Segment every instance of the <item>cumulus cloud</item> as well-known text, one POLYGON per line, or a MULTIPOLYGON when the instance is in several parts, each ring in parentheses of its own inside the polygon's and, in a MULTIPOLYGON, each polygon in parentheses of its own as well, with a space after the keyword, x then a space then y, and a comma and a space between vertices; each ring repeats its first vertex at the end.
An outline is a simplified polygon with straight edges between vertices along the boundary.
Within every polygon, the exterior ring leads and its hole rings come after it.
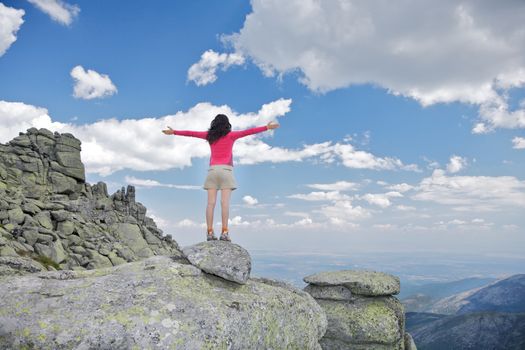
POLYGON ((485 220, 481 218, 475 218, 470 220, 464 219, 455 219, 447 221, 440 221, 434 224, 436 227, 442 229, 458 229, 462 230, 483 229, 487 229, 491 228, 494 224, 485 220))
POLYGON ((329 205, 322 206, 318 211, 329 219, 330 223, 337 225, 348 224, 355 220, 359 220, 367 218, 371 216, 371 213, 366 209, 360 206, 354 206, 350 200, 340 200, 342 201, 337 201, 329 205))
POLYGON ((451 0, 437 2, 430 0, 417 1, 413 0, 400 3, 380 1, 336 1, 292 0, 284 2, 277 0, 252 0, 252 9, 238 33, 222 38, 240 54, 254 62, 266 76, 282 75, 299 72, 299 80, 313 91, 323 92, 352 85, 369 84, 382 87, 393 94, 411 97, 426 106, 438 103, 461 102, 479 105, 481 121, 474 128, 474 132, 484 132, 498 127, 513 128, 525 126, 524 109, 510 110, 506 100, 507 90, 525 87, 525 3, 520 1, 509 2, 502 6, 490 1, 467 0, 459 2, 451 0))
POLYGON ((244 64, 244 57, 237 53, 229 53, 231 54, 224 53, 220 54, 212 50, 208 50, 202 54, 200 60, 189 68, 187 75, 188 81, 193 81, 196 85, 201 86, 215 82, 217 78, 216 71, 221 68, 224 71, 234 65, 240 65, 244 64))
POLYGON ((447 171, 450 173, 456 173, 462 170, 467 164, 467 160, 466 158, 455 155, 453 155, 450 159, 448 164, 447 165, 447 171))
MULTIPOLYGON (((233 125, 241 129, 256 126, 265 125, 268 121, 283 117, 290 109, 291 99, 280 99, 261 106, 260 111, 241 114, 237 113, 227 106, 215 106, 209 103, 199 103, 187 111, 156 118, 128 119, 103 119, 90 124, 61 123, 53 121, 46 109, 16 102, 0 101, 0 120, 3 126, 0 132, 0 142, 7 142, 30 127, 46 128, 55 131, 72 133, 82 141, 82 158, 88 173, 97 173, 104 176, 126 168, 139 171, 160 170, 190 166, 193 158, 209 158, 209 147, 205 140, 194 138, 166 135, 160 132, 168 126, 181 130, 207 130, 212 117, 220 113, 228 115, 233 125)), ((271 146, 263 140, 272 132, 267 132, 238 140, 234 147, 235 162, 242 164, 255 164, 263 162, 279 163, 283 162, 313 160, 320 162, 332 159, 348 167, 355 167, 354 162, 344 162, 349 158, 340 156, 339 149, 348 146, 353 149, 352 145, 328 142, 303 146, 297 149, 291 149, 271 146)), ((383 158, 364 151, 366 159, 373 160, 367 164, 371 170, 408 169, 411 165, 406 166, 398 159, 392 163, 383 158), (383 167, 379 164, 390 164, 383 167)), ((366 162, 357 162, 358 169, 366 168, 366 162)))
POLYGON ((502 210, 506 207, 525 207, 525 181, 520 180, 512 176, 447 176, 443 170, 438 169, 433 172, 432 176, 423 179, 415 189, 415 193, 412 197, 412 199, 423 201, 428 201, 451 206, 456 210, 465 211, 491 211, 502 210))
POLYGON ((512 140, 514 150, 515 149, 525 149, 525 138, 519 137, 514 137, 512 140))
MULTIPOLYGON (((185 112, 180 111, 175 114, 156 118, 128 119, 106 119, 87 124, 60 123, 52 120, 46 109, 17 102, 0 101, 0 119, 2 126, 0 133, 0 142, 6 142, 17 136, 20 131, 24 131, 31 127, 44 128, 60 132, 70 132, 82 141, 82 159, 88 173, 97 173, 104 176, 126 168, 140 171, 165 170, 190 166, 193 158, 202 158, 209 157, 209 147, 204 140, 162 134, 161 130, 168 125, 178 130, 207 130, 211 120, 216 114, 223 113, 229 116, 233 125, 240 128, 263 125, 267 123, 268 118, 278 118, 288 111, 291 100, 280 99, 265 105, 256 113, 238 114, 226 105, 216 106, 209 103, 200 103, 185 112)), ((237 142, 235 148, 250 158, 249 143, 237 142)), ((250 137, 263 137, 258 135, 250 137)))
POLYGON ((93 70, 88 69, 87 72, 82 66, 78 65, 71 70, 71 76, 75 81, 74 92, 73 96, 77 98, 86 99, 86 100, 111 96, 117 92, 117 89, 111 80, 108 75, 99 73, 93 70))
POLYGON ((3 3, 0 3, 0 57, 4 55, 7 50, 17 39, 16 35, 20 27, 24 22, 23 18, 25 11, 21 9, 17 9, 5 6, 3 3))
POLYGON ((397 192, 393 191, 392 192, 375 194, 369 193, 359 196, 359 198, 364 200, 368 202, 369 204, 376 205, 382 208, 386 208, 392 205, 392 203, 390 199, 394 197, 403 197, 402 193, 397 192))
POLYGON ((63 25, 70 25, 77 16, 81 9, 76 5, 71 5, 61 0, 27 0, 34 5, 39 9, 50 16, 53 20, 63 25))
POLYGON ((191 185, 181 185, 161 183, 155 180, 149 179, 142 179, 131 176, 125 176, 125 183, 139 187, 147 188, 162 187, 178 189, 189 190, 199 190, 203 188, 201 186, 191 185))
POLYGON ((347 200, 351 198, 344 194, 342 194, 338 191, 322 192, 324 191, 315 191, 307 194, 297 194, 289 195, 288 198, 297 199, 308 201, 328 201, 347 200))
POLYGON ((259 201, 255 198, 249 195, 247 195, 242 198, 243 202, 249 206, 253 206, 257 204, 258 202, 259 201))
POLYGON ((394 191, 402 193, 406 192, 414 188, 413 187, 413 186, 406 183, 400 183, 402 184, 397 184, 387 185, 386 188, 392 191, 394 191))
POLYGON ((359 184, 357 183, 345 181, 338 181, 334 183, 318 184, 307 184, 308 187, 323 191, 340 191, 357 190, 359 186, 359 184))

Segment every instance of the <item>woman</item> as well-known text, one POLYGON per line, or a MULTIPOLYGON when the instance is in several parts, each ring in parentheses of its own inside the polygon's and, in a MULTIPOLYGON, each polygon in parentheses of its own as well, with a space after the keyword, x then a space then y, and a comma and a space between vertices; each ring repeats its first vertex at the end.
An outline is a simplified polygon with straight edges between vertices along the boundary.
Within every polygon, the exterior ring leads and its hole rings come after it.
POLYGON ((231 125, 226 115, 222 114, 218 114, 211 123, 210 127, 208 131, 192 131, 174 130, 170 127, 162 132, 168 135, 177 135, 194 137, 206 139, 210 145, 211 151, 210 166, 206 180, 203 187, 208 191, 208 200, 206 212, 207 232, 207 240, 216 240, 213 230, 213 217, 217 194, 217 190, 221 190, 222 228, 220 240, 231 241, 228 230, 229 204, 231 193, 236 188, 236 184, 233 174, 232 148, 235 141, 240 138, 268 130, 278 128, 279 124, 273 123, 269 123, 265 126, 257 127, 240 131, 231 131, 231 125))

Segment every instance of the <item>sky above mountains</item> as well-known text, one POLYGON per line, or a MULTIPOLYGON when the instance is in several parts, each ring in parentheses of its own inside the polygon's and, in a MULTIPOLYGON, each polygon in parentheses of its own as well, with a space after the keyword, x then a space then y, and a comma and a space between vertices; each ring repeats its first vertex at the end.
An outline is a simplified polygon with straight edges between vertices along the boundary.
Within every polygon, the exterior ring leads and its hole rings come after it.
POLYGON ((138 187, 137 196, 162 228, 183 245, 203 240, 206 193, 201 189, 209 162, 209 147, 204 140, 166 136, 160 131, 168 125, 176 129, 206 130, 216 113, 227 113, 235 130, 278 121, 280 129, 239 140, 234 147, 235 174, 239 187, 232 196, 231 231, 233 240, 250 248, 318 252, 416 251, 520 255, 525 247, 525 3, 516 0, 499 3, 488 1, 410 1, 394 4, 383 1, 275 1, 265 0, 120 2, 41 0, 0 1, 0 143, 5 143, 31 126, 72 133, 82 141, 82 160, 86 166, 88 182, 105 181, 112 191, 131 183, 138 187))

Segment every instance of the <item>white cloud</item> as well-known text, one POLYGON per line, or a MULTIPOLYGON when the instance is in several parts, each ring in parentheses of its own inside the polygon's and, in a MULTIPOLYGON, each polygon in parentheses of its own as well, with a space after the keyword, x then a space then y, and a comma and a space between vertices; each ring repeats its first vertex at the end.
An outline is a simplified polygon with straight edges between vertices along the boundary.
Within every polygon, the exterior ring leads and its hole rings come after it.
POLYGON ((299 217, 305 218, 309 217, 309 214, 305 212, 297 212, 287 211, 282 214, 286 216, 299 217))
MULTIPOLYGON (((180 111, 175 114, 154 118, 130 119, 103 119, 90 124, 79 124, 54 122, 46 109, 16 102, 0 101, 0 119, 2 126, 0 133, 0 142, 7 142, 30 127, 45 128, 55 131, 71 133, 82 141, 82 159, 88 173, 97 173, 104 176, 126 168, 140 171, 161 170, 191 166, 193 158, 209 158, 209 145, 203 140, 187 137, 163 135, 160 131, 168 126, 181 130, 208 130, 210 122, 215 115, 221 113, 228 115, 233 126, 242 129, 255 126, 266 125, 268 121, 283 117, 290 109, 291 99, 280 99, 264 105, 255 113, 238 114, 226 105, 216 106, 209 103, 199 103, 185 112, 180 111)), ((353 150, 353 154, 363 154, 366 161, 347 162, 351 154, 341 154, 341 149, 353 149, 353 145, 338 143, 326 142, 310 145, 305 145, 299 149, 290 149, 271 146, 261 139, 272 133, 271 131, 238 140, 234 146, 235 164, 255 164, 263 162, 279 163, 283 162, 313 160, 324 163, 328 157, 348 167, 368 168, 373 170, 410 169, 415 165, 404 165, 399 159, 377 157, 371 153, 353 150)), ((337 186, 348 187, 350 183, 341 183, 337 186)))
POLYGON ((249 206, 253 206, 257 204, 258 202, 259 201, 255 198, 249 195, 245 195, 242 199, 244 203, 248 205, 249 206))
POLYGON ((474 132, 484 132, 496 127, 525 127, 525 110, 510 111, 505 98, 507 91, 513 88, 522 88, 525 84, 525 3, 521 1, 510 2, 502 6, 490 1, 465 0, 461 2, 446 0, 437 3, 431 0, 398 2, 368 1, 264 0, 252 0, 252 12, 246 18, 243 26, 238 33, 223 37, 225 42, 232 45, 238 53, 252 60, 266 76, 282 75, 299 72, 300 81, 312 90, 323 92, 352 85, 369 84, 383 87, 393 94, 411 97, 424 105, 459 101, 479 105, 482 122, 475 125, 474 132))
POLYGON ((189 81, 193 81, 196 85, 201 86, 212 83, 217 79, 216 72, 219 68, 224 71, 234 65, 240 65, 244 64, 244 57, 237 53, 232 53, 228 54, 224 53, 220 54, 212 50, 208 50, 202 54, 200 60, 189 68, 187 76, 189 81))
POLYGON ((416 208, 412 206, 401 205, 397 205, 395 208, 400 211, 412 211, 416 210, 416 208))
MULTIPOLYGON (((31 127, 44 128, 54 131, 71 133, 82 141, 82 159, 88 173, 97 173, 104 176, 126 168, 140 171, 165 170, 190 166, 193 158, 202 158, 209 157, 209 147, 204 140, 162 134, 161 130, 168 125, 181 130, 207 130, 210 122, 216 114, 223 113, 228 115, 233 125, 238 128, 265 125, 269 117, 273 119, 281 116, 288 111, 291 100, 280 99, 265 105, 257 113, 239 114, 226 105, 216 106, 209 103, 199 103, 187 111, 156 118, 128 119, 103 119, 90 124, 78 124, 53 122, 46 109, 17 102, 0 101, 0 120, 2 124, 0 131, 0 142, 6 142, 17 136, 19 132, 24 131, 31 127)), ((251 157, 249 152, 257 152, 256 148, 250 151, 249 143, 237 142, 235 148, 236 152, 240 151, 247 157, 251 157)))
POLYGON ((199 190, 203 188, 201 186, 189 185, 181 185, 161 183, 155 180, 147 179, 141 179, 131 176, 125 176, 125 182, 131 185, 148 188, 157 187, 162 187, 179 189, 188 190, 199 190))
POLYGON ((17 9, 5 6, 4 4, 0 2, 0 57, 3 56, 8 49, 17 39, 16 35, 20 27, 24 22, 23 18, 25 11, 21 9, 17 9))
POLYGON ((456 173, 462 170, 467 164, 467 159, 456 155, 453 155, 450 159, 448 164, 447 165, 447 171, 450 173, 456 173))
POLYGON ((288 198, 298 199, 308 201, 329 201, 348 200, 351 198, 346 195, 342 194, 338 191, 323 192, 321 191, 315 191, 307 194, 297 194, 289 195, 288 198))
POLYGON ((85 99, 89 100, 90 99, 107 97, 117 93, 117 89, 107 74, 100 74, 97 72, 89 69, 86 71, 82 66, 78 65, 71 70, 71 76, 75 81, 74 92, 73 96, 77 98, 85 99))
POLYGON ((331 223, 338 225, 347 224, 354 220, 359 220, 367 218, 371 216, 370 212, 364 208, 360 206, 354 206, 350 200, 340 200, 342 201, 337 201, 330 205, 323 206, 317 211, 324 215, 329 219, 331 223))
POLYGON ((70 25, 77 16, 81 9, 76 5, 71 5, 61 0, 27 0, 34 5, 42 11, 50 16, 54 20, 59 23, 63 25, 70 25))
POLYGON ((57 122, 53 122, 46 109, 18 102, 8 102, 0 100, 0 121, 2 125, 0 129, 0 142, 6 142, 17 136, 22 130, 22 132, 32 127, 41 128, 45 128, 56 131, 63 131, 67 126, 67 124, 57 122))
POLYGON ((187 218, 178 222, 174 225, 175 227, 184 228, 202 227, 206 227, 206 223, 199 223, 187 218))
POLYGON ((388 189, 394 191, 403 193, 413 189, 413 186, 406 183, 403 183, 399 184, 395 184, 387 186, 385 187, 388 189))
POLYGON ((378 157, 368 152, 356 150, 351 144, 344 144, 336 143, 333 147, 333 153, 340 158, 341 162, 346 166, 350 168, 363 169, 386 170, 400 169, 414 171, 419 171, 419 170, 416 164, 404 165, 398 158, 384 157, 385 158, 378 157))
POLYGON ((514 150, 515 149, 525 149, 525 138, 519 137, 514 137, 512 140, 514 150))
POLYGON ((512 176, 446 176, 444 171, 439 169, 434 171, 431 177, 424 178, 416 188, 416 192, 411 198, 418 200, 435 202, 441 204, 454 206, 454 210, 469 211, 487 211, 502 210, 506 207, 525 207, 525 181, 520 180, 512 176))
POLYGON ((390 199, 394 197, 403 197, 402 193, 397 192, 393 191, 391 192, 378 194, 374 194, 368 193, 358 197, 368 202, 369 204, 376 205, 382 208, 384 208, 388 207, 392 205, 392 203, 390 199))
POLYGON ((324 191, 341 191, 356 190, 359 186, 359 184, 357 183, 345 181, 338 181, 334 183, 320 184, 307 184, 308 187, 324 191))

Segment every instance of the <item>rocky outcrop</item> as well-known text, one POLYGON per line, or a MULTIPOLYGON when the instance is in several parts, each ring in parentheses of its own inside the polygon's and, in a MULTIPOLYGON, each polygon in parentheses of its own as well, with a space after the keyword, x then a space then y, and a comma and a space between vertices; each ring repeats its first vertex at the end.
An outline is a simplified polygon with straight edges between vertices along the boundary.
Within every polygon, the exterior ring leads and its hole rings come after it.
POLYGON ((30 272, 26 267, 28 258, 33 260, 31 269, 50 270, 61 269, 82 270, 113 266, 157 255, 182 256, 178 244, 159 230, 152 218, 146 216, 146 208, 135 200, 135 190, 133 186, 123 188, 112 195, 108 194, 106 185, 102 182, 92 185, 85 182, 85 170, 80 158, 81 142, 70 134, 53 133, 48 130, 31 128, 6 144, 0 144, 0 257, 11 257, 7 260, 0 260, 0 274, 22 274, 30 272))
POLYGON ((248 278, 243 285, 205 272, 184 260, 163 256, 159 256, 113 267, 87 271, 49 271, 23 276, 0 278, 0 349, 34 348, 39 349, 219 349, 321 349, 318 342, 325 332, 327 323, 323 310, 308 293, 282 282, 259 278, 248 278))
POLYGON ((403 307, 399 300, 392 295, 400 293, 400 278, 380 272, 361 270, 342 270, 336 271, 322 272, 305 277, 304 282, 309 283, 304 290, 313 296, 326 313, 328 324, 327 330, 320 342, 323 349, 346 349, 389 350, 416 349, 409 335, 405 336, 405 320, 403 307))

